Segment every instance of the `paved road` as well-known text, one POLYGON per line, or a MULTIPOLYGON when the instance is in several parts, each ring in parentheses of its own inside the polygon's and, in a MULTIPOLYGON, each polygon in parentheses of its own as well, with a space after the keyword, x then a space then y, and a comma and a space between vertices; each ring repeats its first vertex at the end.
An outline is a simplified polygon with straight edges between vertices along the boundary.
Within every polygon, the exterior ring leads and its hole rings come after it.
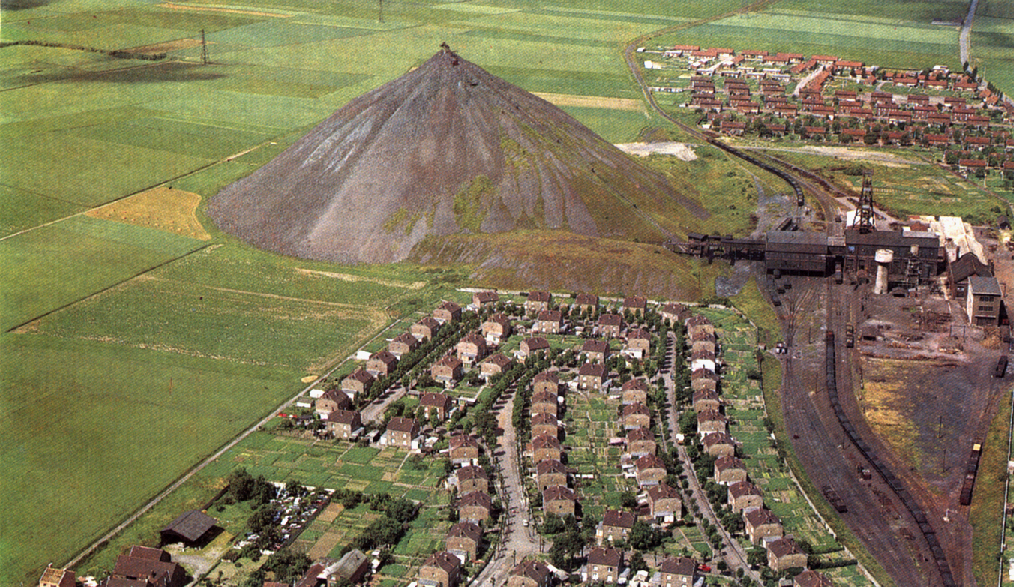
POLYGON ((501 484, 499 488, 500 496, 505 512, 502 518, 504 528, 500 544, 489 563, 481 573, 471 583, 472 587, 501 585, 506 583, 508 573, 514 565, 526 557, 540 552, 540 541, 532 526, 524 527, 522 520, 530 518, 529 506, 524 487, 523 476, 518 459, 520 451, 512 421, 513 401, 516 391, 504 395, 498 403, 499 407, 497 414, 499 427, 504 431, 499 437, 493 462, 497 467, 501 484))
MULTIPOLYGON (((720 554, 733 573, 737 569, 743 569, 746 575, 759 582, 760 578, 759 572, 750 569, 747 554, 737 540, 728 533, 717 517, 697 477, 690 459, 683 445, 677 445, 679 456, 688 477, 690 491, 700 510, 710 523, 718 528, 722 537, 724 546, 720 554)), ((671 376, 672 362, 674 358, 673 346, 674 339, 671 332, 667 341, 667 368, 663 372, 666 387, 670 405, 675 407, 675 391, 671 376)), ((678 414, 676 409, 670 409, 669 417, 670 438, 674 438, 679 432, 678 414)), ((696 522, 703 535, 707 535, 698 516, 696 522)))
POLYGON ((960 59, 962 64, 969 62, 969 38, 974 19, 975 13, 977 8, 978 0, 972 0, 969 7, 969 10, 963 22, 962 28, 959 37, 959 41, 960 59))

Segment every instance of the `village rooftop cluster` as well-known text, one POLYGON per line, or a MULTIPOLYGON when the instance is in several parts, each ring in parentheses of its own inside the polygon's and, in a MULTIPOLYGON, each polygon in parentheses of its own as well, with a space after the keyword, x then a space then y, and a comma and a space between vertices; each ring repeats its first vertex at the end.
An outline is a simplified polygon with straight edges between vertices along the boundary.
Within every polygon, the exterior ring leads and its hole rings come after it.
POLYGON ((943 65, 919 71, 895 70, 827 55, 803 55, 682 45, 643 52, 661 54, 662 60, 645 60, 645 68, 659 73, 653 92, 679 94, 676 103, 702 113, 701 125, 732 137, 749 134, 764 137, 795 136, 804 140, 848 144, 920 146, 943 149, 942 160, 964 172, 981 175, 992 169, 1014 180, 1014 139, 1010 138, 1014 109, 992 85, 976 78, 974 72, 953 72, 943 65))

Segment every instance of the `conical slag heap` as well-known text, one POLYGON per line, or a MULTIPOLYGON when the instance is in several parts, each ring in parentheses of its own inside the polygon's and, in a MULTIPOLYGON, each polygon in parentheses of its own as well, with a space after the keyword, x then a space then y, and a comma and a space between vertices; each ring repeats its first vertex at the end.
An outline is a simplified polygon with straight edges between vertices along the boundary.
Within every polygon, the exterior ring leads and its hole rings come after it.
MULTIPOLYGON (((404 259, 418 242, 429 235, 507 231, 519 228, 560 228, 591 236, 617 236, 601 216, 622 213, 633 195, 639 201, 668 198, 672 192, 665 177, 638 164, 558 108, 460 58, 445 46, 419 68, 350 102, 261 169, 221 191, 210 202, 208 214, 223 229, 259 247, 299 257, 342 262, 390 262, 404 259)), ((644 222, 632 213, 630 223, 644 222)))

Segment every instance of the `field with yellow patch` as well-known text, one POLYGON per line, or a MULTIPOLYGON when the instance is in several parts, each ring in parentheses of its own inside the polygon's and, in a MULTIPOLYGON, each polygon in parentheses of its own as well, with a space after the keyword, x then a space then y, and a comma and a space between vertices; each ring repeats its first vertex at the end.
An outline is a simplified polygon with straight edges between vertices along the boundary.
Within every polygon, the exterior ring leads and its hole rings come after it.
POLYGON ((602 108, 607 109, 633 111, 642 111, 644 108, 642 101, 635 99, 615 98, 594 96, 586 96, 550 93, 535 93, 535 95, 557 106, 564 107, 602 108))
POLYGON ((179 235, 209 241, 210 237, 196 217, 196 210, 201 200, 201 196, 195 193, 163 187, 157 187, 91 210, 86 213, 90 217, 121 222, 171 232, 179 235))
POLYGON ((862 409, 870 426, 892 449, 896 454, 906 461, 916 463, 920 461, 921 456, 916 444, 918 428, 911 418, 912 405, 921 400, 911 394, 911 388, 904 382, 905 374, 919 367, 910 361, 875 359, 868 358, 863 362, 864 379, 859 398, 862 409))

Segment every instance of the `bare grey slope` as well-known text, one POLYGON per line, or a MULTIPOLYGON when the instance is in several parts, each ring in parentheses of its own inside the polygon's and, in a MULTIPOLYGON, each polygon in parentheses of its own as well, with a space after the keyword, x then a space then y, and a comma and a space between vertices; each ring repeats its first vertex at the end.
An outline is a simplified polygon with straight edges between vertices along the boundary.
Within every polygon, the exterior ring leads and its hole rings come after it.
POLYGON ((262 248, 300 257, 342 262, 390 262, 404 259, 422 238, 465 232, 499 232, 522 228, 560 228, 591 236, 616 236, 620 233, 602 217, 636 202, 662 201, 673 197, 667 178, 637 163, 556 107, 464 60, 445 47, 419 68, 350 102, 261 169, 224 189, 212 199, 207 213, 222 229, 262 248))

